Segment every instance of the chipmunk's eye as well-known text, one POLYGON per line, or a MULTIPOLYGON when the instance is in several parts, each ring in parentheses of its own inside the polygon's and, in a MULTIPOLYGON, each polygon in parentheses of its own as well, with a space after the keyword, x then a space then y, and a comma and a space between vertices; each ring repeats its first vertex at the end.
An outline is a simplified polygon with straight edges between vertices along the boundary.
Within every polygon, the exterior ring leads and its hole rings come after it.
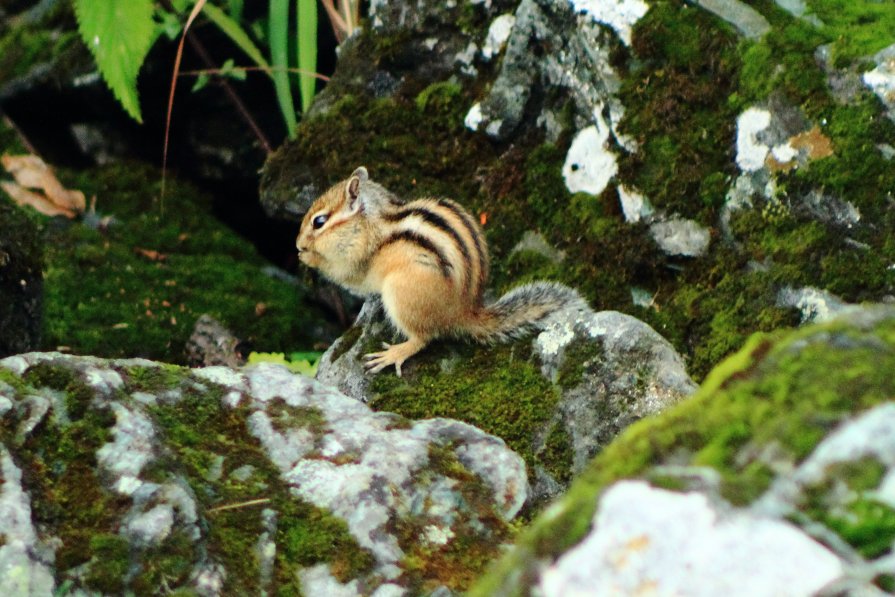
POLYGON ((313 219, 312 224, 314 229, 319 229, 325 224, 328 219, 328 215, 322 214, 317 216, 313 219))

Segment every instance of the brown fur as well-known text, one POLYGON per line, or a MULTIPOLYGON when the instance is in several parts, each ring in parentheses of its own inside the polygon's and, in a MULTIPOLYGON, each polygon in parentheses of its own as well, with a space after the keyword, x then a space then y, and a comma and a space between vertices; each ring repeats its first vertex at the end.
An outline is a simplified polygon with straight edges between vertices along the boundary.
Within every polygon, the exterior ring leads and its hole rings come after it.
POLYGON ((419 351, 435 338, 447 335, 468 335, 479 341, 502 340, 526 331, 556 309, 581 300, 573 290, 541 282, 517 288, 492 306, 484 306, 482 299, 489 268, 487 248, 482 231, 473 217, 455 202, 444 199, 420 199, 405 203, 370 179, 365 168, 358 168, 347 180, 336 184, 315 201, 303 221, 296 243, 301 261, 351 292, 364 296, 381 296, 385 312, 397 329, 407 337, 407 341, 366 356, 368 368, 374 373, 394 364, 399 376, 405 360, 419 351), (324 220, 316 229, 314 222, 324 220))

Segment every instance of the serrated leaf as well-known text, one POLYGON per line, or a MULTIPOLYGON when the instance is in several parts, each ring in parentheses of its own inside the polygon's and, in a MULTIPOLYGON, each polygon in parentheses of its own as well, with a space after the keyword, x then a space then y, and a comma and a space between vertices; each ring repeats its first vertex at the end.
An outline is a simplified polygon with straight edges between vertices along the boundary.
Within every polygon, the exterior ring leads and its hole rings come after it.
POLYGON ((140 123, 142 119, 137 92, 137 76, 154 39, 156 31, 156 25, 153 19, 153 0, 75 0, 75 11, 81 36, 93 55, 101 74, 110 89, 130 116, 140 123))

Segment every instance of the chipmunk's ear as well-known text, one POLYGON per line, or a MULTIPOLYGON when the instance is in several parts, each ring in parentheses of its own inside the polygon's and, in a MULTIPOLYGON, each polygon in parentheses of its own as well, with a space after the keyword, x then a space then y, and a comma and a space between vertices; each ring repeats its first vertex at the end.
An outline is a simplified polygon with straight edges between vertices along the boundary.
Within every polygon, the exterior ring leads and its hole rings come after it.
POLYGON ((358 200, 360 193, 360 183, 369 180, 369 175, 365 167, 361 166, 354 171, 348 181, 346 187, 346 194, 349 206, 352 212, 358 210, 361 206, 358 200))

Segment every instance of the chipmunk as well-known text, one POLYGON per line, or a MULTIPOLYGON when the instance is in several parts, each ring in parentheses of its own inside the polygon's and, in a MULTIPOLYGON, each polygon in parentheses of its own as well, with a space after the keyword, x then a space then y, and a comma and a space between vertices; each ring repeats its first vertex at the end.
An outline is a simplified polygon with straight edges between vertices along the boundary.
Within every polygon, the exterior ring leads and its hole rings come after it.
POLYGON ((481 228, 472 216, 456 202, 446 199, 425 198, 406 202, 371 180, 365 167, 359 167, 348 179, 333 186, 316 200, 304 217, 296 243, 300 260, 350 292, 362 296, 379 295, 389 320, 407 339, 404 343, 384 346, 386 350, 365 355, 365 369, 374 374, 393 364, 400 377, 402 364, 425 347, 431 340, 443 336, 469 336, 478 342, 497 342, 519 337, 536 328, 544 318, 564 307, 583 308, 586 304, 576 291, 558 283, 538 282, 518 286, 492 304, 484 305, 483 296, 489 270, 488 250, 481 228))

